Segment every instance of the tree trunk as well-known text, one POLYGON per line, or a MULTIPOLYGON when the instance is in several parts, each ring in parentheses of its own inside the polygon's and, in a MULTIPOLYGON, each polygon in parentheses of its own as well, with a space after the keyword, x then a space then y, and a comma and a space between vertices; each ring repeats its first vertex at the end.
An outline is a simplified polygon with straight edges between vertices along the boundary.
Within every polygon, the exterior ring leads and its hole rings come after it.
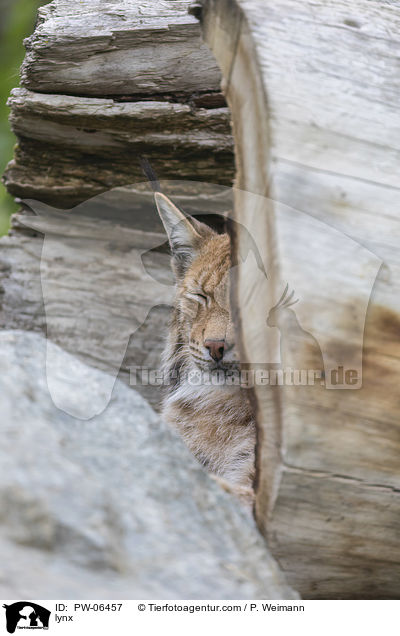
MULTIPOLYGON (((256 512, 258 524, 291 582, 306 598, 398 598, 400 594, 400 481, 399 470, 400 442, 399 414, 400 346, 399 208, 398 165, 400 158, 397 101, 399 91, 398 66, 394 44, 400 23, 400 3, 352 2, 351 9, 339 0, 325 2, 240 0, 203 0, 201 18, 203 33, 221 68, 225 95, 232 114, 236 156, 235 220, 242 224, 256 241, 269 279, 256 278, 254 267, 237 267, 234 295, 242 357, 250 363, 275 363, 283 368, 320 369, 323 357, 325 386, 255 385, 253 395, 258 421, 258 477, 256 512), (275 306, 287 286, 296 305, 278 310, 275 306), (314 353, 320 366, 311 366, 314 353)), ((237 255, 247 253, 247 235, 237 230, 234 237, 237 255)))

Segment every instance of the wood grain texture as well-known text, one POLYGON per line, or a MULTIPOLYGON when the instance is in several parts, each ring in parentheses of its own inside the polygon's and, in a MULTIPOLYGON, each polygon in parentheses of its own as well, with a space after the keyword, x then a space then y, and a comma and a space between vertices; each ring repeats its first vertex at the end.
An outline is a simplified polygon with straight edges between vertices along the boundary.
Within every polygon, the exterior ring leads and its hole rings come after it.
MULTIPOLYGON (((3 329, 20 329, 45 333, 49 339, 86 363, 106 371, 113 377, 118 377, 132 386, 137 373, 130 373, 131 367, 143 367, 153 370, 159 367, 173 294, 173 282, 169 274, 169 255, 163 251, 152 253, 151 260, 145 258, 146 268, 141 267, 142 256, 148 249, 165 243, 165 235, 135 230, 112 221, 95 219, 81 215, 61 214, 51 209, 51 217, 15 215, 11 236, 0 239, 1 302, 0 307, 0 324, 3 329)), ((159 387, 139 384, 135 387, 158 409, 160 401, 159 387)))
POLYGON ((201 40, 198 23, 187 11, 190 2, 186 0, 177 1, 165 0, 155 3, 148 0, 122 0, 117 3, 111 0, 86 0, 82 1, 56 0, 39 9, 38 20, 34 34, 26 40, 27 54, 21 72, 22 84, 32 90, 41 92, 96 96, 127 95, 153 95, 157 93, 186 93, 202 91, 219 90, 220 75, 215 61, 201 40))
MULTIPOLYGON (((31 199, 34 211, 41 201, 47 216, 62 219, 43 240, 43 227, 28 229, 16 215, 10 236, 1 239, 1 270, 0 327, 47 332, 47 336, 88 363, 116 375, 121 364, 120 377, 128 383, 130 365, 158 368, 169 316, 167 300, 171 298, 172 286, 162 287, 170 271, 166 249, 148 254, 145 273, 136 257, 134 268, 126 253, 137 256, 156 235, 162 244, 165 236, 139 162, 140 155, 147 156, 161 179, 182 180, 173 184, 164 181, 163 187, 188 213, 223 212, 233 204, 223 188, 218 195, 203 182, 230 185, 233 178, 233 145, 228 108, 220 91, 220 72, 207 46, 201 41, 199 23, 187 13, 188 1, 142 1, 56 0, 40 8, 34 33, 25 41, 27 52, 21 72, 21 86, 10 95, 11 123, 18 143, 3 180, 10 193, 21 200, 31 199), (71 219, 75 218, 75 244, 71 244, 71 219), (87 248, 76 252, 78 242, 87 248), (123 240, 126 233, 131 237, 130 244, 123 240), (109 238, 118 229, 113 243, 109 238)), ((160 387, 139 387, 156 409, 160 406, 160 387)))
MULTIPOLYGON (((399 417, 400 341, 399 194, 399 119, 395 105, 400 91, 397 60, 400 2, 321 2, 237 0, 207 0, 203 1, 202 31, 217 59, 224 77, 225 94, 232 113, 236 152, 236 186, 235 217, 256 238, 270 277, 262 295, 255 281, 238 271, 236 293, 237 320, 243 356, 251 363, 263 353, 270 360, 271 332, 264 323, 288 281, 300 299, 295 311, 298 326, 318 340, 323 350, 325 369, 333 359, 362 360, 362 387, 355 390, 331 390, 321 387, 255 387, 254 398, 259 424, 257 517, 259 525, 294 586, 308 598, 398 598, 400 594, 400 502, 399 479, 400 436, 399 417)), ((296 329, 286 329, 290 353, 307 369, 307 339, 296 340, 296 329)), ((244 239, 239 234, 235 238, 239 252, 244 239)))
MULTIPOLYGON (((113 377, 118 377, 128 384, 137 381, 134 386, 158 411, 161 402, 160 385, 141 383, 141 372, 135 373, 133 367, 144 367, 149 372, 156 372, 160 367, 160 360, 167 333, 174 293, 174 284, 166 236, 154 203, 153 193, 148 183, 140 183, 137 188, 117 188, 89 200, 69 210, 58 209, 37 200, 24 200, 22 212, 13 216, 11 234, 0 239, 0 327, 4 329, 21 329, 45 333, 48 338, 86 363, 106 371, 113 377)), ((206 218, 210 214, 221 216, 232 206, 231 189, 191 182, 161 181, 161 186, 183 210, 206 218)))
POLYGON ((118 103, 111 99, 39 94, 19 87, 13 91, 8 103, 11 108, 10 123, 19 140, 14 159, 9 165, 5 175, 5 183, 10 193, 22 198, 33 197, 58 207, 69 207, 112 188, 144 181, 139 159, 143 155, 147 156, 160 176, 166 179, 184 178, 229 185, 233 177, 233 142, 231 137, 229 112, 227 108, 197 108, 194 104, 153 101, 118 103))
POLYGON ((139 157, 146 154, 162 179, 182 178, 231 185, 233 178, 233 147, 228 110, 220 91, 220 72, 207 46, 201 41, 199 24, 188 12, 189 1, 161 1, 156 3, 139 0, 118 2, 94 0, 55 0, 39 9, 35 32, 25 41, 27 52, 21 71, 21 88, 15 89, 10 97, 11 125, 18 139, 14 157, 4 175, 6 187, 17 198, 33 197, 62 208, 67 208, 115 187, 143 180, 139 157))

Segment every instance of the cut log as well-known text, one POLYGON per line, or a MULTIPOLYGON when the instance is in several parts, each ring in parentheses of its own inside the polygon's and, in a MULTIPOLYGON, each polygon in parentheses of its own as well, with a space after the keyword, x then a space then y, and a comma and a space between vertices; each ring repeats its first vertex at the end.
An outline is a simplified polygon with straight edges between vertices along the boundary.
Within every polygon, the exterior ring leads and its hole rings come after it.
MULTIPOLYGON (((258 423, 258 476, 256 514, 258 523, 290 581, 307 598, 399 598, 400 594, 400 428, 399 424, 400 334, 399 188, 398 165, 400 157, 398 108, 399 80, 396 48, 400 3, 353 2, 351 8, 339 0, 319 2, 288 0, 277 3, 254 0, 203 0, 201 18, 203 33, 221 68, 225 93, 232 115, 236 154, 235 218, 256 240, 268 274, 268 281, 259 282, 248 267, 237 268, 234 301, 242 358, 248 362, 279 362, 285 368, 285 351, 300 369, 309 369, 310 343, 317 343, 323 358, 326 386, 254 386, 253 397, 258 423), (266 322, 288 282, 300 301, 286 312, 287 320, 273 326, 266 322), (356 385, 333 385, 331 373, 341 360, 346 369, 356 371, 356 385), (281 335, 280 359, 275 359, 281 335)), ((246 236, 238 231, 234 238, 237 253, 244 251, 246 236)))
POLYGON ((144 181, 139 159, 142 154, 149 158, 157 171, 165 179, 185 178, 230 185, 232 177, 232 161, 233 144, 230 133, 230 116, 227 108, 197 108, 194 104, 153 101, 120 103, 110 99, 40 94, 20 88, 14 90, 8 103, 12 111, 10 119, 11 125, 19 140, 14 161, 9 166, 4 180, 10 193, 22 198, 35 198, 58 207, 70 207, 100 193, 121 185, 128 185, 144 181))
POLYGON ((39 9, 37 26, 33 35, 25 41, 27 53, 21 72, 22 84, 32 91, 73 95, 87 95, 101 97, 114 95, 131 96, 161 94, 187 94, 201 92, 219 91, 220 74, 215 61, 202 41, 197 21, 188 14, 189 0, 163 0, 155 3, 150 0, 122 0, 117 3, 109 0, 92 0, 84 2, 65 0, 56 0, 39 9))
MULTIPOLYGON (((170 266, 165 234, 155 207, 150 184, 142 184, 141 190, 116 189, 87 201, 71 210, 60 210, 35 201, 25 201, 23 214, 14 215, 11 235, 0 240, 1 303, 0 308, 0 324, 2 328, 44 332, 48 338, 86 363, 109 372, 111 393, 116 376, 134 387, 159 411, 161 402, 160 384, 147 381, 148 374, 159 370, 161 353, 165 343, 174 291, 174 282, 170 266)), ((221 214, 232 205, 230 199, 231 189, 218 187, 212 198, 212 189, 199 184, 203 192, 191 197, 187 193, 178 195, 175 183, 162 182, 163 191, 173 188, 175 201, 188 211, 221 214)), ((94 414, 82 413, 82 418, 97 414, 102 404, 104 409, 110 396, 105 395, 99 407, 94 386, 93 404, 94 414)), ((58 388, 51 389, 51 365, 48 359, 49 387, 56 405, 58 388)), ((188 190, 197 184, 183 183, 188 190)), ((90 388, 82 387, 86 395, 90 388)))
MULTIPOLYGON (((14 219, 14 230, 11 236, 1 238, 2 298, 0 320, 3 327, 42 332, 51 340, 89 364, 109 372, 111 392, 117 375, 128 384, 134 386, 136 382, 136 367, 157 370, 169 319, 169 311, 173 296, 173 283, 169 276, 169 258, 166 252, 152 252, 151 267, 142 267, 142 257, 147 250, 165 242, 165 235, 138 231, 117 223, 70 213, 66 214, 50 208, 50 214, 37 216, 18 215, 14 219), (45 236, 45 241, 38 236, 26 236, 27 227, 41 231, 45 236)), ((156 387, 138 383, 138 390, 159 409, 159 392, 156 387)), ((95 412, 80 414, 84 418, 95 415, 106 406, 106 401, 99 406, 95 388, 92 403, 95 412)), ((52 369, 48 359, 47 366, 49 386, 54 401, 57 405, 58 390, 51 387, 52 369)), ((81 387, 86 395, 91 391, 91 387, 81 387)))
MULTIPOLYGON (((62 219, 43 243, 43 225, 32 229, 15 216, 11 236, 1 238, 1 284, 0 327, 40 331, 69 352, 115 376, 121 363, 120 377, 127 383, 131 382, 130 366, 143 366, 158 370, 168 323, 172 286, 165 283, 170 270, 166 251, 152 251, 145 274, 134 255, 142 255, 150 244, 163 243, 165 238, 150 189, 140 167, 139 156, 146 155, 161 178, 177 181, 164 187, 188 213, 223 212, 231 207, 231 193, 222 188, 220 194, 204 183, 231 185, 233 177, 233 147, 229 112, 219 87, 221 74, 210 51, 202 41, 198 21, 187 13, 188 1, 147 2, 140 0, 121 2, 55 0, 40 9, 34 34, 26 41, 27 53, 22 70, 22 86, 13 90, 10 100, 11 124, 18 140, 14 159, 9 165, 4 178, 8 191, 21 200, 32 199, 31 207, 36 211, 37 201, 54 207, 46 213, 62 219), (71 230, 83 233, 77 264, 72 257, 75 249, 68 241, 71 230), (158 282, 165 285, 151 303, 143 300, 158 282), (110 298, 112 285, 119 287, 118 316, 110 298), (106 239, 117 227, 120 231, 114 243, 106 239), (46 314, 41 291, 47 289, 46 314), (92 264, 93 249, 98 250, 98 259, 92 264), (91 226, 98 231, 92 243, 91 226), (132 239, 127 249, 126 235, 132 239)), ((136 386, 157 409, 160 405, 160 387, 140 385, 136 386)))
POLYGON ((96 0, 86 2, 55 0, 39 10, 35 33, 25 41, 27 52, 21 72, 22 88, 14 90, 9 102, 11 109, 11 124, 18 139, 14 160, 9 164, 4 179, 9 192, 20 198, 35 198, 61 208, 67 208, 115 187, 143 181, 138 157, 145 153, 163 179, 181 178, 231 185, 233 178, 233 149, 229 114, 219 88, 220 72, 207 46, 202 42, 198 22, 187 12, 188 0, 152 3, 141 0, 115 3, 96 0))

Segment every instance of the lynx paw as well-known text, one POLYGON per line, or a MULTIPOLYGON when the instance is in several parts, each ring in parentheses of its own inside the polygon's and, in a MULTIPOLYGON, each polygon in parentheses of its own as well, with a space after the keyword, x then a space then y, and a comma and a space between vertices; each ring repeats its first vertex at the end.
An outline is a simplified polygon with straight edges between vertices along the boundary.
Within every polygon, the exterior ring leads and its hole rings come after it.
POLYGON ((236 497, 242 504, 251 510, 254 503, 254 496, 255 498, 254 490, 250 487, 242 486, 235 484, 231 483, 222 477, 215 475, 210 475, 213 480, 217 482, 222 489, 236 497))

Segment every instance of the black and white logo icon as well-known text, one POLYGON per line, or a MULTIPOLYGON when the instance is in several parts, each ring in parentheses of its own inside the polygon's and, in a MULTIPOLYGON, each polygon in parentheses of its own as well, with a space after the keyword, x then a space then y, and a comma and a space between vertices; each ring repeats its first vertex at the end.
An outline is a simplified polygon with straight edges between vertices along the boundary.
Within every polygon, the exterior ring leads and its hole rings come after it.
POLYGON ((12 634, 14 633, 16 629, 48 629, 49 621, 51 612, 45 608, 35 603, 28 601, 21 601, 8 605, 4 604, 3 606, 6 611, 6 623, 7 631, 12 634))

